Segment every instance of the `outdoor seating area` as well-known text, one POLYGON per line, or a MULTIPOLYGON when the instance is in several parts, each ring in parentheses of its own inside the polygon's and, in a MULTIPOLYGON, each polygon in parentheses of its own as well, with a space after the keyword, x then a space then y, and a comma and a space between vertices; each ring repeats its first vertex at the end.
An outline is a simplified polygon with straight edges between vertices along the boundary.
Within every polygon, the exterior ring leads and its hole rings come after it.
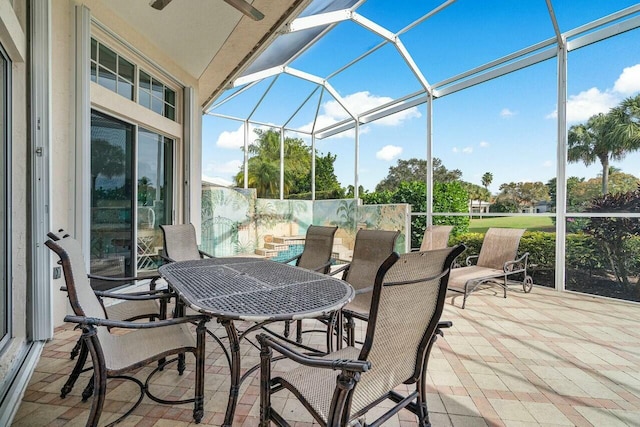
MULTIPOLYGON (((640 314, 635 305, 540 288, 527 295, 515 288, 507 300, 495 293, 498 287, 477 291, 464 311, 447 297, 442 318, 454 323, 436 343, 431 353, 427 375, 427 401, 431 423, 435 426, 500 426, 521 425, 634 426, 640 418, 640 359, 638 352, 640 314)), ((54 337, 45 348, 14 421, 14 426, 32 426, 85 425, 91 403, 81 401, 82 387, 75 387, 65 399, 59 398, 60 390, 76 362, 69 360, 69 352, 81 334, 70 324, 57 328, 54 337)), ((207 337, 207 352, 205 361, 204 414, 201 425, 221 426, 228 396, 229 372, 223 352, 207 337)), ((165 406, 146 399, 121 425, 158 426, 185 426, 193 422, 192 405, 165 406)), ((153 378, 151 385, 160 395, 173 397, 192 396, 195 371, 194 358, 187 356, 185 374, 180 377, 175 369, 166 369, 153 378)), ((254 372, 241 386, 233 426, 256 427, 259 421, 259 372, 254 372)), ((102 422, 106 423, 114 420, 127 410, 138 386, 129 382, 115 379, 110 382, 105 399, 102 422)), ((294 427, 313 426, 313 419, 290 393, 272 396, 271 403, 294 427)), ((259 351, 243 340, 240 350, 243 371, 259 362, 259 351)), ((407 411, 401 411, 384 425, 393 426, 417 425, 415 416, 407 411)), ((304 334, 305 344, 324 347, 325 339, 318 334, 304 334)), ((273 374, 286 372, 292 365, 284 360, 274 363, 273 374)), ((139 369, 135 376, 142 377, 151 371, 152 367, 139 369)), ((389 405, 383 405, 372 411, 372 417, 385 411, 389 405)), ((82 373, 78 384, 86 384, 90 373, 82 373)), ((363 324, 357 323, 358 340, 363 338, 363 324)), ((223 327, 213 322, 208 325, 219 332, 223 327)), ((313 321, 305 321, 305 327, 313 328, 313 321)))

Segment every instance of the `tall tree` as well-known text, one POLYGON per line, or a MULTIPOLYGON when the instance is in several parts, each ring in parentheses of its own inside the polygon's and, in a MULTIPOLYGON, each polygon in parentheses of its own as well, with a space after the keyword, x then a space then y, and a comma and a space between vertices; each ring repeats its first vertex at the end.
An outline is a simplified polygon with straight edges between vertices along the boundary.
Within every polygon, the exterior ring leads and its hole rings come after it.
POLYGON ((600 113, 589 118, 586 124, 575 125, 570 128, 568 134, 568 161, 577 162, 582 161, 587 167, 598 160, 602 167, 602 194, 608 194, 608 188, 610 165, 610 160, 618 161, 623 159, 627 153, 640 149, 640 95, 626 99, 618 106, 613 108, 606 114, 600 113))
MULTIPOLYGON (((427 174, 427 161, 422 159, 413 158, 406 160, 399 159, 396 166, 391 166, 387 176, 377 184, 375 191, 377 192, 387 190, 394 191, 403 182, 409 182, 420 181, 425 182, 427 174)), ((433 178, 434 182, 451 182, 459 180, 463 174, 459 169, 449 170, 444 166, 439 158, 433 158, 433 178)))
MULTIPOLYGON (((264 130, 256 129, 257 139, 247 147, 250 156, 248 163, 248 186, 256 189, 258 197, 269 198, 279 198, 280 182, 280 132, 273 129, 264 130)), ((305 144, 301 138, 284 137, 284 181, 283 192, 285 196, 294 196, 310 198, 311 184, 311 148, 305 144)), ((342 192, 334 172, 333 164, 337 157, 330 153, 325 156, 316 156, 316 192, 322 196, 326 192, 326 198, 341 196, 342 192)), ((242 168, 234 178, 237 186, 242 186, 244 182, 244 172, 242 168)))
POLYGON ((493 180, 493 174, 490 172, 485 172, 482 177, 481 180, 483 186, 488 190, 489 184, 490 186, 493 180))
POLYGON ((505 183, 500 186, 500 193, 497 197, 497 200, 503 204, 507 201, 517 204, 519 207, 526 206, 531 208, 541 201, 549 201, 549 187, 541 182, 512 182, 508 183, 505 183))

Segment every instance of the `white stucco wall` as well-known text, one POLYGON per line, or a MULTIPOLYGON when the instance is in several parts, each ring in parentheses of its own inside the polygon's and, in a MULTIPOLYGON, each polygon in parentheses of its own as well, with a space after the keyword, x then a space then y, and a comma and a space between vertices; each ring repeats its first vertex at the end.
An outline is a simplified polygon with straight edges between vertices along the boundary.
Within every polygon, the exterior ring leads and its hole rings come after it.
POLYGON ((12 332, 13 340, 0 355, 0 378, 4 379, 6 373, 26 339, 26 306, 27 300, 26 271, 27 193, 27 127, 26 104, 27 95, 26 86, 27 71, 24 59, 27 53, 26 38, 24 31, 26 24, 24 1, 16 1, 13 9, 8 1, 2 0, 0 4, 0 42, 5 48, 12 62, 11 109, 12 113, 10 143, 11 147, 11 230, 11 268, 12 332))
MULTIPOLYGON (((197 93, 194 99, 198 100, 198 79, 190 75, 164 54, 161 50, 96 0, 75 1, 71 0, 55 0, 51 11, 52 15, 52 148, 51 156, 52 174, 51 220, 53 229, 63 228, 71 231, 76 229, 74 209, 76 195, 75 123, 75 5, 84 4, 91 10, 91 14, 103 25, 130 44, 177 79, 185 86, 193 87, 197 93)), ((121 117, 145 118, 147 126, 165 134, 175 135, 182 139, 182 127, 150 112, 139 105, 101 87, 91 83, 91 98, 92 106, 121 117)), ((195 105, 194 138, 192 149, 194 156, 194 163, 191 168, 191 177, 198 183, 192 191, 192 213, 197 224, 200 220, 200 163, 201 117, 199 106, 195 105)), ((55 326, 62 324, 63 317, 68 311, 66 295, 58 290, 62 284, 62 280, 52 281, 53 317, 55 326)), ((179 222, 184 220, 180 214, 183 209, 179 206, 177 210, 179 222)), ((175 200, 182 200, 182 194, 178 193, 175 200)), ((182 156, 179 157, 178 166, 182 165, 182 156)), ((184 182, 181 175, 179 182, 184 182)))

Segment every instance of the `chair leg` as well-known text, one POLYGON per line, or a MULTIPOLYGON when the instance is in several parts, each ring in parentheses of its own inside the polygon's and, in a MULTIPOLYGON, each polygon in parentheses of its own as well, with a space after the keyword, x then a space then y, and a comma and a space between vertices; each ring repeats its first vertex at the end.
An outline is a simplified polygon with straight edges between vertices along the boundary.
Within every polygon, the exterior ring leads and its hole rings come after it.
POLYGON ((197 341, 196 350, 196 368, 195 393, 193 417, 196 424, 200 423, 204 414, 203 404, 204 406, 204 377, 205 353, 206 327, 205 325, 206 321, 201 321, 196 328, 197 341))
POLYGON ((355 322, 352 316, 348 316, 347 321, 345 326, 347 334, 347 342, 348 346, 355 346, 355 322))
POLYGON ((296 323, 296 342, 299 344, 303 343, 302 342, 302 320, 297 320, 296 323))
POLYGON ((91 385, 95 384, 95 389, 93 393, 93 397, 89 417, 86 424, 87 427, 93 427, 97 426, 100 418, 104 403, 106 392, 107 376, 105 363, 95 327, 83 327, 83 339, 90 353, 93 364, 93 373, 91 385))
POLYGON ((271 409, 270 402, 270 389, 271 367, 272 350, 269 346, 262 345, 260 353, 261 364, 260 387, 260 427, 270 427, 270 413, 271 409))
POLYGON ((61 390, 60 397, 65 398, 67 394, 71 391, 84 367, 88 353, 88 351, 81 339, 76 346, 80 345, 80 354, 75 366, 67 381, 64 385, 61 390))
POLYGON ((285 320, 284 330, 283 334, 285 338, 288 338, 290 334, 290 322, 288 319, 286 322, 285 320))
POLYGON ((82 402, 86 402, 93 394, 94 390, 94 376, 92 376, 89 381, 87 385, 83 391, 81 397, 82 395, 82 402))
POLYGON ((417 392, 417 408, 418 425, 421 427, 431 427, 428 411, 426 396, 426 380, 424 376, 425 370, 418 380, 416 384, 417 392))
POLYGON ((74 360, 77 355, 78 357, 78 355, 81 350, 82 344, 81 340, 78 340, 73 348, 70 353, 70 359, 73 360, 74 360))

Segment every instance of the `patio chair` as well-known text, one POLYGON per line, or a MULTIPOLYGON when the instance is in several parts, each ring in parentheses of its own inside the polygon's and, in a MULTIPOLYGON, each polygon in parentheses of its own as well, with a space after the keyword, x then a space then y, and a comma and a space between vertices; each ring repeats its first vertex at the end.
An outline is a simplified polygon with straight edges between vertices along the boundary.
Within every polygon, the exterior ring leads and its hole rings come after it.
POLYGON ((399 231, 370 230, 360 229, 356 235, 352 259, 351 263, 334 271, 332 275, 342 272, 342 279, 352 285, 356 292, 356 296, 353 301, 343 308, 342 315, 346 321, 347 343, 352 346, 355 344, 354 331, 354 318, 366 321, 371 304, 371 288, 375 282, 377 272, 381 265, 394 251, 396 241, 400 233, 399 231))
POLYGON ((525 230, 523 229, 489 228, 485 235, 479 255, 467 257, 466 262, 467 266, 453 269, 449 281, 449 290, 463 295, 462 307, 464 310, 468 296, 480 286, 485 284, 502 286, 505 299, 507 295, 508 279, 515 275, 522 275, 522 284, 524 292, 527 293, 531 291, 533 283, 532 277, 527 274, 528 252, 517 258, 517 254, 520 240, 525 230))
POLYGON ((167 262, 196 260, 203 258, 213 258, 213 256, 203 251, 199 250, 197 243, 195 229, 193 224, 177 224, 173 225, 160 225, 163 235, 163 249, 164 253, 162 256, 167 262))
MULTIPOLYGON (((290 263, 295 261, 296 266, 310 270, 321 272, 326 274, 330 271, 334 237, 338 227, 319 226, 310 225, 306 232, 305 243, 302 253, 281 262, 286 263, 290 263)), ((296 340, 299 344, 302 340, 302 320, 297 320, 296 340)), ((285 321, 284 337, 288 337, 290 332, 290 321, 285 321)))
POLYGON ((285 388, 300 400, 318 423, 323 426, 347 426, 366 415, 369 410, 387 399, 397 403, 375 421, 365 425, 379 425, 405 407, 418 417, 419 426, 430 426, 426 401, 426 376, 429 354, 439 332, 438 325, 443 310, 450 268, 453 260, 465 249, 461 246, 426 252, 414 252, 401 255, 393 252, 377 271, 370 314, 364 346, 360 349, 350 346, 321 357, 307 356, 292 349, 264 334, 258 336, 261 346, 260 427, 268 427, 271 421, 280 426, 288 426, 287 422, 271 405, 271 395, 285 388), (292 369, 272 378, 271 367, 273 350, 297 363, 292 369), (415 384, 415 389, 406 396, 393 390, 401 384, 415 384))
MULTIPOLYGON (((194 403, 193 417, 197 423, 201 420, 203 413, 205 323, 207 318, 203 316, 193 316, 147 322, 116 321, 108 318, 98 297, 90 286, 80 245, 76 240, 68 236, 55 241, 51 239, 44 244, 60 257, 59 263, 62 267, 70 303, 75 315, 67 315, 64 321, 79 324, 83 332, 81 338, 83 343, 77 363, 72 374, 74 381, 83 370, 83 366, 87 356, 91 355, 93 370, 93 399, 88 420, 86 426, 96 426, 100 418, 106 394, 107 378, 116 378, 133 380, 140 388, 140 396, 133 406, 121 417, 110 425, 116 424, 132 412, 141 402, 145 394, 155 402, 176 404, 194 403), (195 398, 172 401, 168 401, 154 396, 149 389, 150 378, 162 368, 156 367, 148 376, 145 383, 126 374, 139 368, 172 355, 180 355, 186 352, 192 352, 196 359, 195 398), (188 327, 191 322, 197 323, 196 340, 188 327), (128 333, 113 334, 110 328, 127 329, 128 333)), ((178 363, 178 372, 181 376, 185 368, 184 363, 178 363)), ((155 295, 146 298, 159 297, 155 295)))
POLYGON ((454 227, 449 225, 431 225, 426 227, 422 243, 419 250, 422 251, 445 248, 448 246, 449 237, 451 232, 454 227))
MULTIPOLYGON (((106 282, 111 282, 125 284, 133 283, 144 280, 149 280, 149 292, 145 291, 134 293, 121 294, 107 291, 94 291, 98 297, 105 311, 107 317, 112 320, 121 320, 130 321, 148 318, 150 320, 166 318, 167 302, 167 298, 153 299, 134 299, 139 296, 161 294, 166 291, 156 292, 156 282, 160 277, 159 275, 140 277, 128 277, 118 278, 101 276, 88 274, 88 279, 96 279, 106 282), (119 300, 119 302, 109 305, 104 305, 104 298, 119 300)), ((52 241, 58 241, 66 237, 71 236, 62 229, 57 232, 50 232, 46 234, 52 241)), ((82 345, 82 341, 80 338, 70 353, 70 359, 74 360, 79 353, 82 345)), ((61 397, 64 398, 72 389, 73 383, 64 385, 61 391, 61 397)), ((67 292, 66 286, 61 286, 60 291, 67 292)))
POLYGON ((306 232, 305 243, 302 253, 282 262, 286 263, 290 263, 294 261, 296 266, 324 273, 328 273, 331 266, 331 259, 334 237, 338 227, 319 226, 310 225, 306 232))

